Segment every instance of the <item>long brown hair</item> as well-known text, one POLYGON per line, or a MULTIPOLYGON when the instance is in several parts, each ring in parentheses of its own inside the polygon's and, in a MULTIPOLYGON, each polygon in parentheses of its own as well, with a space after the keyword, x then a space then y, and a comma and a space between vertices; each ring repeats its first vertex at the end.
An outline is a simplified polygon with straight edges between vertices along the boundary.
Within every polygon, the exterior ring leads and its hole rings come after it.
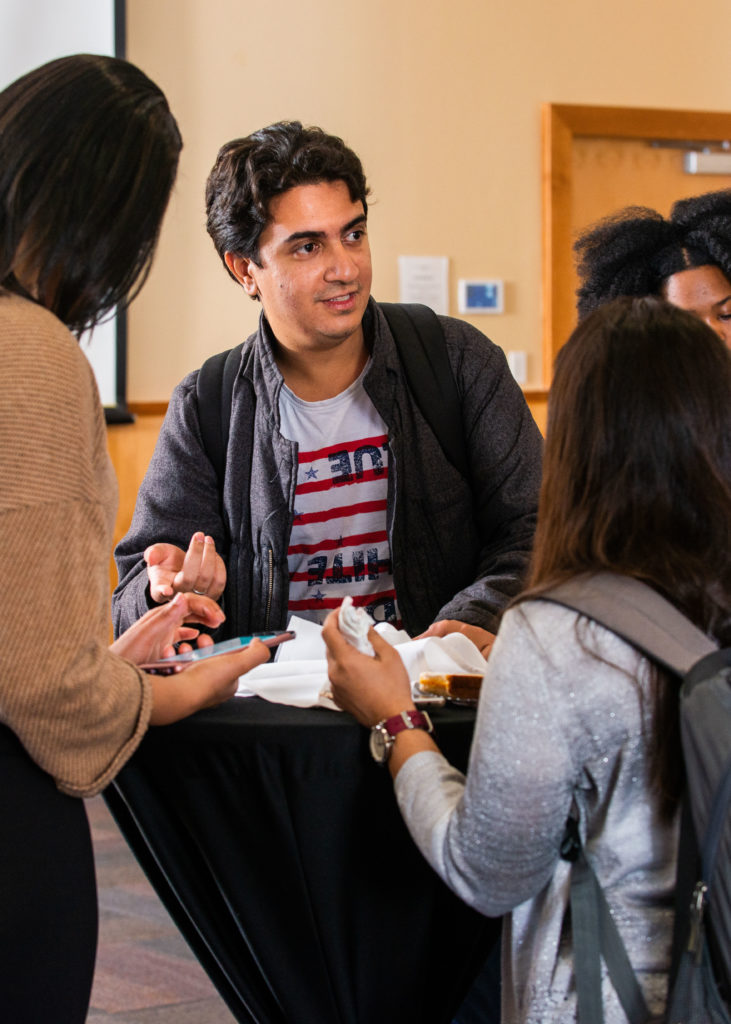
MULTIPOLYGON (((556 583, 583 572, 609 570, 641 579, 658 590, 698 626, 724 644, 731 644, 731 354, 712 330, 695 317, 654 298, 622 299, 608 303, 582 321, 558 355, 550 397, 543 480, 529 589, 524 596, 540 593, 556 583)), ((677 687, 655 674, 651 774, 667 793, 674 795, 678 784, 672 778, 673 744, 677 742, 677 687)))

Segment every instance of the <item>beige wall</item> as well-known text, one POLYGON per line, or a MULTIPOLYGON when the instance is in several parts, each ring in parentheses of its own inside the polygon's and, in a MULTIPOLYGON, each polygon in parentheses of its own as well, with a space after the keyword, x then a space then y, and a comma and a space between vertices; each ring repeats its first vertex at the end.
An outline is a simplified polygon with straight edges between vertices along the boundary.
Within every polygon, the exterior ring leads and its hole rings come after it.
POLYGON ((545 102, 731 110, 731 71, 727 43, 731 30, 730 0, 552 0, 371 0, 370 4, 339 0, 128 0, 128 56, 161 84, 179 121, 186 144, 176 190, 150 281, 130 312, 129 397, 132 402, 166 401, 176 381, 211 353, 237 343, 255 326, 256 308, 224 273, 204 228, 203 184, 220 143, 282 118, 296 118, 344 136, 362 157, 374 195, 369 227, 374 258, 374 295, 396 300, 398 254, 449 256, 452 313, 456 313, 456 280, 462 276, 497 276, 506 280, 507 313, 472 320, 505 348, 528 351, 529 386, 541 386, 541 281, 540 105, 545 102))

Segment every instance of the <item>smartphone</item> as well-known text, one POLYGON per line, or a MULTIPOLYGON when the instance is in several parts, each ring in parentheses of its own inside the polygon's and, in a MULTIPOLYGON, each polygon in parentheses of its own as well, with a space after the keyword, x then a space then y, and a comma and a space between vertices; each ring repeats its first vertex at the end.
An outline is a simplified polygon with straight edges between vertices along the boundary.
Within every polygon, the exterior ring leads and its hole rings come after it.
POLYGON ((258 639, 268 647, 274 647, 295 637, 295 632, 283 630, 258 633, 242 636, 188 651, 160 660, 139 665, 142 670, 153 671, 172 670, 177 667, 183 667, 204 659, 218 655, 233 652, 249 645, 253 639, 258 639))

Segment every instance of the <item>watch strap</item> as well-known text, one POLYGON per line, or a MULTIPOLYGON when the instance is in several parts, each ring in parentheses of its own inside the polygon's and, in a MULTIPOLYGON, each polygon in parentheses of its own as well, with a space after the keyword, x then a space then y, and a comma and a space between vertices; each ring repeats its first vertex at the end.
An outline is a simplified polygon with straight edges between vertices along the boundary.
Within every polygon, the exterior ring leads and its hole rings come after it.
POLYGON ((409 729, 421 729, 425 731, 429 734, 433 733, 434 729, 432 722, 429 716, 426 712, 419 710, 409 710, 400 713, 378 723, 392 738, 402 731, 409 729))
POLYGON ((417 710, 408 710, 379 722, 371 728, 370 747, 371 754, 376 762, 381 765, 385 765, 389 760, 396 736, 403 731, 418 729, 424 730, 429 734, 433 733, 434 728, 428 713, 417 710))

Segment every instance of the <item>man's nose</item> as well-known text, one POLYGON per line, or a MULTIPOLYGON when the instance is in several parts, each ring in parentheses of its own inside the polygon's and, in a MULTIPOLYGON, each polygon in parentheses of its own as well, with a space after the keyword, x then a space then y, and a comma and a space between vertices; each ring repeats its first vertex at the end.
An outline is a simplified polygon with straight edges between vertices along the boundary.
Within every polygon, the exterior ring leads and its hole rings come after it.
POLYGON ((352 281, 358 277, 358 265, 349 251, 346 246, 341 243, 333 247, 328 267, 326 271, 326 278, 329 280, 352 281))

